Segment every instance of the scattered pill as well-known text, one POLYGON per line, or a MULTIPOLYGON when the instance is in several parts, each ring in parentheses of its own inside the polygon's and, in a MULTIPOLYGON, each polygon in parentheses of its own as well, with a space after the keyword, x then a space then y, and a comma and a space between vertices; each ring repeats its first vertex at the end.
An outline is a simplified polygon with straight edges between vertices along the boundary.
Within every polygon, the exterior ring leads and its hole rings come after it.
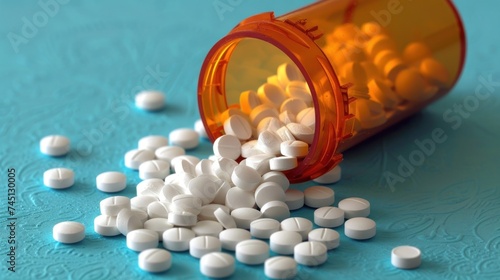
POLYGON ((153 196, 137 196, 130 199, 130 203, 131 209, 133 209, 145 211, 147 212, 147 208, 149 204, 153 202, 158 201, 158 198, 153 196))
POLYGON ((44 172, 43 177, 43 181, 45 186, 55 189, 63 189, 71 187, 74 183, 74 173, 71 169, 65 168, 54 168, 48 170, 44 172))
POLYGON ((192 225, 191 229, 194 233, 195 231, 196 236, 208 236, 219 237, 220 232, 224 231, 222 226, 219 222, 213 221, 207 220, 209 221, 201 221, 197 222, 193 227, 192 225))
POLYGON ((189 250, 189 243, 191 239, 195 238, 195 233, 191 230, 187 228, 180 228, 179 227, 175 228, 167 229, 162 236, 163 243, 163 247, 169 250, 174 251, 185 251, 189 250))
POLYGON ((325 227, 330 228, 337 227, 343 224, 344 222, 344 212, 343 210, 336 207, 323 207, 316 209, 314 212, 314 223, 319 226, 321 227, 325 227))
POLYGON ((376 232, 376 223, 372 220, 368 218, 362 217, 356 217, 346 221, 344 224, 344 232, 346 236, 352 239, 362 240, 369 239, 375 236, 376 232))
POLYGON ((163 93, 158 91, 140 91, 135 97, 135 104, 138 108, 149 111, 156 111, 162 109, 165 105, 165 97, 163 93))
POLYGON ((221 242, 221 245, 223 249, 231 251, 234 251, 237 244, 242 241, 251 239, 252 236, 248 230, 236 228, 230 228, 232 229, 227 229, 220 232, 218 237, 221 242))
POLYGON ((266 259, 268 259, 270 254, 269 251, 269 246, 266 242, 259 240, 252 239, 250 240, 245 240, 238 243, 235 248, 235 255, 237 260, 242 263, 250 265, 255 265, 264 263, 266 259))
POLYGON ((269 161, 270 170, 277 171, 283 171, 290 170, 298 166, 298 162, 296 157, 282 156, 278 157, 272 158, 269 161))
POLYGON ((60 135, 50 135, 44 137, 40 140, 39 147, 40 145, 40 150, 43 154, 51 156, 62 156, 68 153, 70 149, 70 141, 67 137, 60 135))
POLYGON ((417 247, 405 245, 403 246, 399 246, 394 248, 391 252, 391 261, 392 265, 398 268, 403 269, 414 269, 420 266, 421 262, 421 251, 417 247))
POLYGON ((176 146, 163 146, 158 148, 157 148, 154 153, 154 154, 157 159, 166 161, 170 163, 172 159, 178 156, 185 155, 185 151, 184 148, 176 146))
POLYGON ((308 241, 297 244, 294 248, 294 258, 297 263, 308 266, 317 266, 322 264, 326 262, 327 258, 327 247, 323 243, 314 241, 308 241))
POLYGON ((236 159, 240 156, 241 150, 241 144, 239 140, 236 136, 230 135, 224 135, 218 138, 217 138, 213 145, 213 149, 215 156, 231 159, 236 159))
POLYGON ((280 221, 290 217, 290 212, 286 203, 282 201, 269 201, 262 206, 260 210, 262 214, 263 217, 267 218, 271 218, 280 221))
POLYGON ((302 208, 304 205, 304 194, 302 191, 295 189, 288 189, 285 193, 285 202, 290 210, 296 210, 302 208))
POLYGON ((190 240, 189 245, 189 249, 190 255, 196 258, 200 258, 204 255, 213 252, 220 252, 221 250, 221 244, 220 240, 216 237, 210 236, 199 236, 190 240))
POLYGON ((262 178, 258 172, 254 169, 250 167, 238 165, 238 166, 234 168, 233 173, 232 171, 231 179, 235 186, 239 188, 249 192, 254 191, 261 182, 262 178))
POLYGON ((103 236, 116 236, 120 234, 120 232, 117 227, 116 224, 116 216, 100 215, 94 219, 94 231, 99 234, 103 236))
POLYGON ((173 146, 178 146, 182 148, 187 150, 196 148, 199 144, 199 135, 195 130, 186 128, 179 128, 181 129, 176 129, 171 132, 170 132, 169 136, 170 144, 173 146))
POLYGON ((160 195, 165 184, 163 180, 157 178, 153 178, 151 179, 147 179, 140 182, 136 187, 136 192, 137 196, 152 196, 158 199, 160 195))
POLYGON ((314 208, 318 208, 331 205, 335 202, 335 195, 334 191, 330 188, 322 186, 313 186, 305 189, 304 193, 305 199, 305 205, 314 208))
POLYGON ((298 67, 294 64, 287 63, 283 63, 278 67, 277 72, 278 81, 279 81, 281 85, 287 85, 292 81, 304 81, 304 78, 298 67))
POLYGON ((292 279, 296 276, 297 272, 297 264, 295 260, 290 257, 280 256, 276 256, 266 260, 264 264, 264 268, 265 274, 268 278, 277 279, 292 279))
POLYGON ((194 125, 194 130, 198 133, 199 137, 203 138, 208 139, 208 137, 207 132, 205 128, 202 120, 201 119, 197 119, 194 125))
POLYGON ((271 234, 269 242, 270 243, 270 247, 272 251, 278 254, 285 255, 290 255, 294 253, 294 247, 298 244, 302 242, 302 236, 298 232, 288 231, 278 231, 271 234))
POLYGON ((218 252, 213 252, 205 255, 201 257, 200 262, 200 272, 204 275, 208 277, 215 278, 223 278, 231 276, 235 271, 235 263, 234 258, 230 255, 226 253, 218 252))
POLYGON ((159 160, 152 160, 144 162, 139 166, 139 178, 143 180, 150 179, 154 178, 163 179, 170 174, 170 165, 167 161, 159 160))
POLYGON ((340 236, 338 232, 334 230, 326 228, 319 228, 312 230, 308 235, 308 240, 311 241, 315 241, 323 243, 327 248, 329 250, 336 249, 339 245, 340 236))
POLYGON ((176 226, 193 226, 196 224, 197 220, 197 216, 192 213, 184 211, 180 212, 172 212, 168 213, 168 222, 176 226))
POLYGON ((129 209, 122 209, 118 214, 116 219, 116 223, 117 227, 121 234, 125 236, 130 232, 138 229, 142 229, 144 227, 144 223, 138 215, 133 212, 129 209))
POLYGON ((313 179, 314 182, 321 184, 332 184, 337 182, 340 181, 341 177, 341 167, 338 165, 334 167, 334 168, 320 176, 313 179))
POLYGON ((151 203, 148 206, 146 211, 150 219, 151 218, 168 218, 168 215, 172 208, 171 204, 165 201, 155 201, 151 203))
POLYGON ((109 197, 104 199, 100 201, 100 210, 101 214, 111 216, 117 216, 119 212, 123 209, 131 209, 131 201, 128 197, 122 196, 112 196, 114 197, 109 197))
POLYGON ((200 199, 202 203, 202 205, 206 205, 212 202, 214 199, 219 186, 215 181, 217 178, 211 175, 200 175, 190 180, 188 184, 188 189, 191 194, 196 197, 200 199))
POLYGON ((131 150, 126 153, 124 157, 124 165, 128 168, 135 170, 138 170, 139 166, 144 162, 155 159, 155 155, 153 151, 147 150, 141 150, 137 149, 135 150, 131 150))
POLYGON ((250 232, 253 237, 261 239, 269 239, 272 234, 280 230, 280 222, 277 220, 270 218, 261 218, 255 220, 250 223, 250 232))
POLYGON ((163 146, 167 146, 168 144, 168 138, 163 136, 157 135, 150 135, 142 138, 138 141, 138 149, 141 150, 149 150, 153 152, 157 149, 163 146))
POLYGON ((64 221, 66 222, 61 222, 53 226, 53 238, 57 241, 63 243, 70 244, 75 243, 81 241, 85 238, 85 227, 82 223, 71 221, 64 221))
POLYGON ((260 150, 267 154, 273 155, 277 155, 281 152, 280 151, 281 138, 275 133, 273 131, 265 130, 260 133, 257 140, 257 143, 256 147, 260 150))
POLYGON ((251 90, 249 91, 245 91, 240 94, 239 100, 241 108, 242 111, 247 114, 250 114, 254 108, 261 104, 261 102, 256 92, 251 90))
POLYGON ((143 225, 145 229, 153 230, 153 231, 157 232, 159 237, 159 241, 163 241, 163 232, 164 232, 169 229, 173 228, 173 225, 168 222, 168 219, 164 218, 154 218, 147 220, 143 225))
POLYGON ((307 238, 308 233, 312 230, 313 224, 312 226, 312 222, 305 218, 299 217, 292 217, 294 218, 289 218, 282 221, 281 224, 281 229, 284 231, 290 231, 299 233, 302 237, 303 240, 306 240, 307 238))
POLYGON ((308 154, 309 150, 309 145, 306 143, 302 141, 292 140, 287 140, 289 141, 285 141, 281 142, 280 147, 280 151, 282 155, 290 157, 295 157, 300 158, 304 157, 308 154))
POLYGON ((111 171, 109 172, 105 172, 98 175, 97 175, 96 179, 96 183, 97 189, 103 192, 109 192, 109 193, 122 191, 127 185, 127 178, 124 173, 119 172, 111 171))
POLYGON ((368 217, 370 213, 370 202, 362 198, 354 197, 350 197, 352 198, 348 198, 341 200, 338 204, 338 208, 344 211, 345 215, 345 219, 350 219, 356 217, 368 217))
POLYGON ((225 205, 228 207, 232 210, 243 208, 252 208, 255 204, 255 199, 253 193, 249 192, 247 192, 239 188, 231 188, 226 192, 225 205))
POLYGON ((223 208, 219 208, 213 212, 215 216, 217 221, 226 229, 236 228, 237 227, 236 223, 234 219, 229 213, 229 211, 225 211, 223 208))
POLYGON ((138 257, 138 266, 143 270, 149 272, 161 272, 169 270, 171 266, 172 260, 171 254, 166 250, 158 248, 151 248, 153 249, 148 249, 141 252, 138 257))
POLYGON ((270 201, 282 201, 284 202, 286 197, 282 187, 276 183, 272 182, 265 182, 261 184, 260 184, 258 188, 256 189, 255 194, 255 201, 257 205, 261 208, 265 204, 270 201))
POLYGON ((217 204, 213 203, 214 204, 210 204, 202 206, 201 212, 198 216, 198 220, 209 220, 218 221, 215 215, 215 211, 221 207, 221 211, 225 212, 226 214, 230 214, 230 209, 226 206, 221 204, 217 204))
POLYGON ((238 208, 231 211, 231 215, 235 221, 238 228, 246 229, 250 229, 250 223, 255 220, 261 218, 262 214, 261 212, 255 209, 251 208, 241 207, 242 208, 238 208))
POLYGON ((252 129, 250 124, 247 119, 239 115, 234 115, 230 117, 224 122, 224 130, 226 134, 235 136, 239 139, 241 140, 245 140, 249 139, 252 135, 252 129))
POLYGON ((126 236, 126 243, 128 248, 134 251, 143 251, 149 249, 158 247, 159 240, 158 235, 155 231, 146 229, 137 229, 129 232, 126 236))

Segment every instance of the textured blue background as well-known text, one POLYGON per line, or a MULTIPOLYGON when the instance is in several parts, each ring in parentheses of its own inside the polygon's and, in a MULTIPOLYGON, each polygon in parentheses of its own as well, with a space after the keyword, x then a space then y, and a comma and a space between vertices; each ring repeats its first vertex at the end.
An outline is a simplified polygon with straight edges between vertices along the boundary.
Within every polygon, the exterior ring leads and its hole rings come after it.
MULTIPOLYGON (((43 22, 42 7, 35 1, 0 1, 0 179, 0 224, 1 264, 0 278, 5 279, 149 279, 167 277, 200 278, 198 262, 186 253, 174 253, 172 270, 158 275, 142 272, 137 265, 137 254, 127 249, 124 237, 104 238, 93 232, 93 219, 99 212, 98 202, 109 195, 95 190, 95 176, 102 172, 112 170, 124 171, 128 177, 128 186, 120 195, 133 196, 135 184, 139 182, 137 173, 123 168, 123 153, 135 147, 139 137, 151 134, 166 135, 177 127, 190 127, 197 118, 196 85, 201 63, 210 47, 241 19, 258 12, 272 10, 279 14, 299 7, 310 1, 220 1, 224 3, 241 2, 219 16, 211 1, 70 1, 43 22), (17 262, 15 275, 6 268, 7 239, 6 220, 7 170, 15 167, 17 178, 17 262), (156 88, 166 92, 168 105, 164 111, 152 114, 136 110, 133 105, 133 95, 142 88, 156 88), (86 240, 74 245, 59 244, 51 238, 53 224, 65 220, 75 220, 86 224, 86 240), (37 151, 40 137, 54 133, 68 135, 74 147, 67 157, 50 159, 37 151), (42 186, 42 174, 46 169, 60 166, 71 168, 76 171, 76 183, 71 189, 56 191, 42 186), (16 46, 9 42, 9 33, 23 34, 24 17, 32 22, 34 15, 40 27, 28 34, 25 41, 16 46)), ((345 153, 343 180, 333 186, 338 200, 351 196, 365 197, 372 202, 372 217, 378 224, 378 235, 370 241, 358 242, 346 238, 341 227, 341 247, 329 253, 329 262, 318 268, 299 268, 299 279, 327 279, 331 277, 361 279, 442 278, 500 278, 500 161, 498 112, 500 85, 495 85, 489 98, 479 102, 479 107, 455 129, 443 119, 443 112, 472 98, 482 78, 500 81, 498 42, 498 1, 484 0, 479 5, 470 0, 455 1, 464 19, 469 45, 466 67, 460 82, 448 95, 406 122, 345 153), (448 137, 404 182, 388 187, 382 174, 387 171, 397 173, 400 155, 406 158, 416 149, 415 140, 429 138, 434 128, 442 128, 448 137), (390 263, 390 252, 393 246, 411 244, 422 248, 424 262, 418 270, 404 271, 393 268, 390 263)), ((252 279, 264 277, 262 265, 253 267, 238 264, 234 279, 252 279)), ((211 143, 203 142, 201 146, 189 153, 202 157, 211 154, 211 143)), ((292 214, 312 218, 313 209, 302 209, 292 214)))

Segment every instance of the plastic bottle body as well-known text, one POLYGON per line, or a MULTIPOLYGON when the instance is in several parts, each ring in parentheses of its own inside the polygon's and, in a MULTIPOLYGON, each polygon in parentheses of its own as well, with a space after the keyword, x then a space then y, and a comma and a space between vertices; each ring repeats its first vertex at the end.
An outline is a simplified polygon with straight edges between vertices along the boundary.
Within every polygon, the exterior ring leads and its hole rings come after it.
MULTIPOLYGON (((364 1, 342 0, 319 1, 279 17, 266 13, 251 17, 243 21, 213 47, 207 56, 201 71, 198 90, 200 113, 212 141, 225 132, 223 126, 228 108, 240 108, 240 93, 249 90, 256 90, 276 74, 276 69, 285 63, 295 65, 301 72, 300 80, 306 83, 311 95, 315 115, 314 136, 307 156, 301 160, 298 167, 285 172, 290 181, 297 182, 317 177, 334 167, 342 160, 342 152, 390 126, 412 115, 448 92, 458 79, 464 62, 465 50, 465 40, 463 28, 457 12, 449 1, 402 1, 372 0, 364 1)), ((278 81, 285 91, 287 86, 283 81, 278 81)))

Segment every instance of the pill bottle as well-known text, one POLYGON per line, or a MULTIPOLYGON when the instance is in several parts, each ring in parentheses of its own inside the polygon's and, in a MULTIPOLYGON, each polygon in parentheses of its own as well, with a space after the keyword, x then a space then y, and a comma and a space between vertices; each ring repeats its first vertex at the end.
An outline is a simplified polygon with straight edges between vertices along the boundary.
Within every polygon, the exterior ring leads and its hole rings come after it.
POLYGON ((342 152, 351 147, 416 113, 448 92, 458 80, 464 63, 466 47, 464 29, 459 14, 450 0, 395 1, 391 0, 326 0, 316 2, 281 16, 275 16, 271 11, 246 18, 213 46, 202 65, 198 87, 198 101, 200 113, 209 137, 213 141, 224 133, 224 122, 234 110, 241 110, 240 99, 243 92, 251 90, 256 91, 265 83, 275 84, 287 94, 301 86, 311 95, 311 105, 314 109, 313 133, 308 155, 300 160, 297 167, 284 172, 291 182, 300 182, 315 178, 332 169, 342 160, 342 152))

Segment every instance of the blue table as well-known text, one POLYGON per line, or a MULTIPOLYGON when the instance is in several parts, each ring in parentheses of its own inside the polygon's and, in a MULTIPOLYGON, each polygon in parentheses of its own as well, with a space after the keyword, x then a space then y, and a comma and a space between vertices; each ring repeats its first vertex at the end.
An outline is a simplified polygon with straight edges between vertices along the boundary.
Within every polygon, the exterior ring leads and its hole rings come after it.
MULTIPOLYGON (((98 202, 109 195, 95 189, 95 176, 102 172, 114 170, 125 172, 128 178, 127 188, 119 194, 132 197, 139 179, 136 173, 123 167, 123 154, 136 146, 138 138, 151 134, 167 135, 174 128, 191 127, 198 116, 196 89, 199 70, 205 55, 212 45, 242 19, 258 12, 273 10, 280 14, 302 6, 309 1, 275 1, 271 3, 244 1, 40 1, 58 4, 45 6, 33 1, 0 1, 0 110, 1 230, 1 279, 157 279, 166 277, 190 279, 201 278, 199 262, 185 253, 173 253, 173 266, 167 273, 151 274, 141 271, 137 265, 137 253, 126 248, 124 236, 109 238, 101 237, 93 231, 93 218, 99 214, 98 202), (16 181, 15 226, 16 255, 15 273, 8 271, 9 238, 7 200, 8 168, 14 168, 16 181), (166 92, 168 106, 157 114, 140 111, 133 106, 133 96, 143 88, 156 88, 166 92), (81 221, 86 227, 86 239, 73 245, 59 244, 52 239, 52 225, 65 220, 81 221), (66 157, 53 158, 42 155, 37 148, 40 137, 56 133, 68 136, 72 142, 72 151, 66 157), (76 183, 72 188, 58 191, 43 186, 42 175, 46 169, 61 166, 72 168, 76 173, 76 183), (222 3, 226 5, 221 11, 215 8, 222 3)), ((350 278, 354 279, 449 278, 500 278, 500 151, 498 142, 500 134, 497 113, 500 108, 499 93, 498 2, 485 0, 478 4, 461 0, 455 2, 464 19, 469 45, 467 61, 462 78, 452 92, 411 119, 345 153, 342 181, 332 186, 336 192, 337 201, 350 196, 364 197, 372 203, 372 217, 377 223, 378 234, 371 240, 362 242, 346 239, 340 226, 341 246, 330 253, 327 264, 315 268, 299 267, 298 279, 350 278), (401 157, 406 158, 417 148, 414 141, 429 138, 435 128, 442 128, 448 138, 403 181, 389 188, 383 176, 383 172, 397 172, 401 157), (398 270, 390 265, 390 252, 393 247, 405 244, 417 245, 424 253, 421 268, 409 271, 398 270), (491 94, 457 124, 446 122, 442 113, 470 99, 479 87, 491 94)), ((264 278, 263 267, 238 264, 233 279, 249 279, 264 278)), ((211 144, 205 140, 200 147, 188 153, 202 157, 211 155, 211 144)), ((313 209, 303 208, 292 215, 312 218, 313 209)), ((302 189, 312 184, 306 183, 294 187, 302 189)))

